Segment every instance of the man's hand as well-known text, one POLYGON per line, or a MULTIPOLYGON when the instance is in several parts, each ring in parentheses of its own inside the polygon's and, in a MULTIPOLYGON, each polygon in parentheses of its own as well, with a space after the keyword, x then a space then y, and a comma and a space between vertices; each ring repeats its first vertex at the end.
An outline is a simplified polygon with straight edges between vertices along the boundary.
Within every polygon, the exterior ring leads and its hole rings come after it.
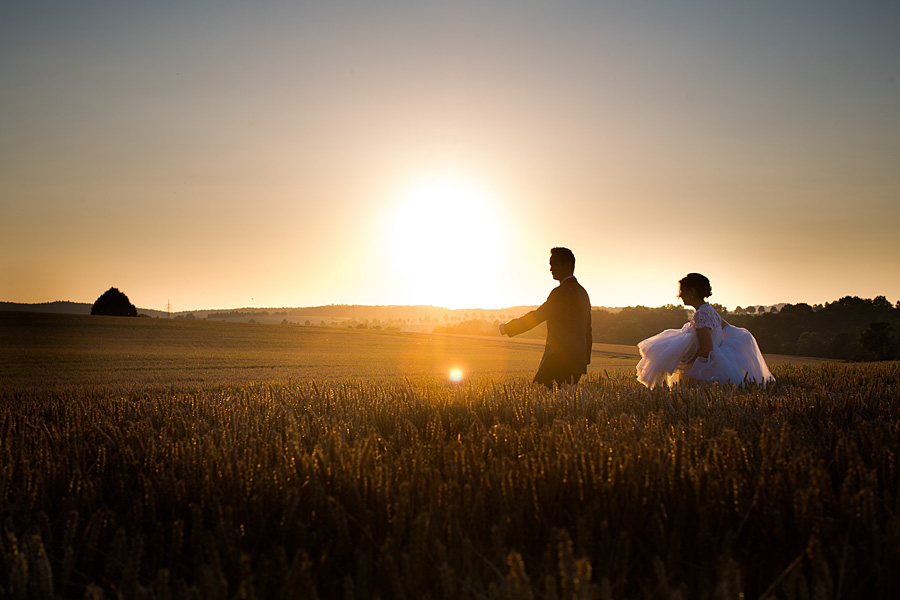
POLYGON ((501 335, 506 335, 506 333, 505 324, 500 324, 499 327, 499 331, 501 335))

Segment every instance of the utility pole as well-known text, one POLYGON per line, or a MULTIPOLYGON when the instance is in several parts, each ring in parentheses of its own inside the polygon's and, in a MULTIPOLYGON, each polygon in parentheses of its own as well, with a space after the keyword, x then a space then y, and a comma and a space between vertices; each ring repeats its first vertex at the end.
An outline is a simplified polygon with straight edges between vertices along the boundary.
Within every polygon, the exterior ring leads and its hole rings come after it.
POLYGON ((167 318, 171 318, 171 304, 169 299, 167 299, 167 318))

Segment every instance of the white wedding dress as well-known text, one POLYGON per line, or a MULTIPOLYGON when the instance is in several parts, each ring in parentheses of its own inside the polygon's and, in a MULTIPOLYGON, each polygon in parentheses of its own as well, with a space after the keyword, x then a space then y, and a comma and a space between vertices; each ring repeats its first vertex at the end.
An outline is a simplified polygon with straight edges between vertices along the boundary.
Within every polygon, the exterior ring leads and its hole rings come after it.
POLYGON ((723 321, 709 304, 704 303, 681 329, 668 329, 637 344, 642 357, 636 368, 638 381, 652 389, 659 385, 666 384, 670 387, 680 382, 689 381, 763 385, 774 380, 759 349, 757 342, 750 332, 743 328, 727 325, 723 326, 723 321), (713 348, 707 358, 697 357, 693 362, 689 362, 699 348, 695 328, 709 327, 712 336, 713 348))

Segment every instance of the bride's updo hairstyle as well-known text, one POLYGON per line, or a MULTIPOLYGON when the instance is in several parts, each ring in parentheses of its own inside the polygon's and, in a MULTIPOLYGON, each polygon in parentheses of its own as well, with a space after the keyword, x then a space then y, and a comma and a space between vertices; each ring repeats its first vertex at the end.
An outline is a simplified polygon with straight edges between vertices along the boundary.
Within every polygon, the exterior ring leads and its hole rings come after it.
POLYGON ((680 280, 679 279, 679 284, 682 290, 691 289, 699 296, 704 299, 712 294, 712 289, 708 278, 701 274, 697 273, 689 273, 689 274, 680 280))

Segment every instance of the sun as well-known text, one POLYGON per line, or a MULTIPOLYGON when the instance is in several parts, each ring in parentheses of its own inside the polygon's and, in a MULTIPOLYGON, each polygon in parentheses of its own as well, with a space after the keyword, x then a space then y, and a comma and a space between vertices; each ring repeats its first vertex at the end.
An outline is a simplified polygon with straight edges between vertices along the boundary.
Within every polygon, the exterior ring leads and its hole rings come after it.
POLYGON ((385 229, 388 236, 389 260, 398 283, 403 289, 408 304, 433 304, 453 308, 489 306, 498 292, 497 273, 502 268, 506 247, 505 225, 495 196, 473 181, 457 175, 441 175, 421 179, 410 184, 402 191, 385 229))
POLYGON ((452 367, 448 373, 448 377, 452 382, 457 383, 461 381, 464 377, 464 373, 462 369, 458 367, 452 367))

